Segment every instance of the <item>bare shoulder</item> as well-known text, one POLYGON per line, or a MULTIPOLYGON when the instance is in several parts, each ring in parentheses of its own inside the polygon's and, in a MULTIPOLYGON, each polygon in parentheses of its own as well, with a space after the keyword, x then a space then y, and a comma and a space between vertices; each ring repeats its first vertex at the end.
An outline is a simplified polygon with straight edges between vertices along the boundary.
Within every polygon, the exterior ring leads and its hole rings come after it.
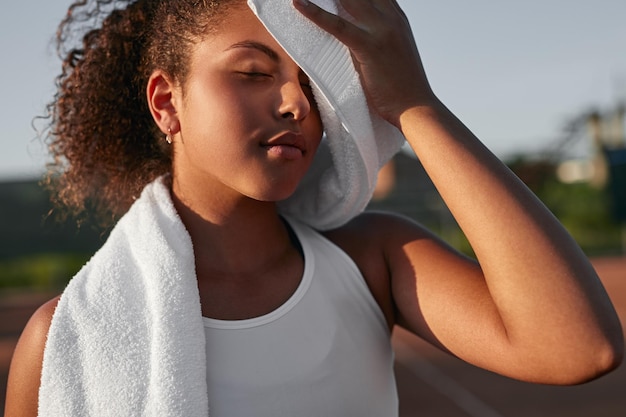
POLYGON ((357 261, 361 261, 360 266, 374 266, 368 263, 388 262, 395 254, 405 251, 402 249, 407 245, 421 245, 426 253, 430 245, 448 251, 454 251, 448 245, 423 226, 409 218, 393 213, 372 211, 363 213, 341 227, 324 233, 326 237, 339 246, 357 261))
POLYGON ((354 240, 353 246, 363 246, 364 242, 361 240, 365 237, 374 239, 380 242, 400 238, 409 234, 414 238, 425 237, 431 237, 432 235, 429 231, 419 224, 411 219, 395 213, 378 211, 367 211, 357 216, 346 224, 338 228, 324 233, 331 239, 336 239, 343 243, 349 243, 354 240))
POLYGON ((5 416, 9 417, 18 416, 37 416, 38 395, 44 350, 48 332, 60 296, 52 299, 39 307, 31 317, 24 329, 16 346, 13 356, 9 373, 5 411, 5 416))
POLYGON ((360 269, 373 295, 383 310, 390 327, 398 324, 439 347, 443 348, 432 332, 432 328, 427 323, 428 319, 432 323, 445 320, 446 313, 439 306, 448 305, 450 292, 463 293, 452 288, 459 280, 479 282, 481 278, 480 269, 475 260, 463 255, 425 228, 412 220, 402 216, 389 213, 368 212, 359 216, 340 228, 324 233, 328 238, 344 250, 355 262, 360 269))
POLYGON ((360 270, 366 281, 372 294, 385 314, 388 323, 391 328, 396 322, 395 304, 393 299, 390 262, 393 263, 393 256, 408 242, 421 240, 425 241, 438 240, 428 230, 412 220, 392 213, 380 212, 365 212, 339 228, 324 233, 325 236, 350 256, 360 270))
POLYGON ((16 352, 20 349, 43 349, 51 322, 60 297, 59 295, 40 306, 31 317, 28 322, 23 331, 16 348, 16 352))
MULTIPOLYGON (((365 212, 339 228, 325 232, 326 237, 346 252, 354 260, 365 275, 376 272, 384 266, 385 249, 390 240, 396 239, 409 221, 393 214, 381 212, 365 212)), ((412 223, 410 227, 418 227, 412 223)))

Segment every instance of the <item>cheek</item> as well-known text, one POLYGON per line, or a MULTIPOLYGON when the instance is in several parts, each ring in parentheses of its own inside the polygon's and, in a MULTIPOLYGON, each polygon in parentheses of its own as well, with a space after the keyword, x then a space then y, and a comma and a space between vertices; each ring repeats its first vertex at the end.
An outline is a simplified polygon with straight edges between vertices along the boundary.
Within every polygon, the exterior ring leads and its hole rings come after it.
POLYGON ((190 140, 199 140, 203 142, 212 142, 216 140, 224 142, 229 138, 248 131, 255 121, 254 103, 250 99, 246 100, 240 96, 232 93, 218 90, 210 94, 195 94, 187 107, 190 111, 185 114, 183 130, 185 129, 190 140))

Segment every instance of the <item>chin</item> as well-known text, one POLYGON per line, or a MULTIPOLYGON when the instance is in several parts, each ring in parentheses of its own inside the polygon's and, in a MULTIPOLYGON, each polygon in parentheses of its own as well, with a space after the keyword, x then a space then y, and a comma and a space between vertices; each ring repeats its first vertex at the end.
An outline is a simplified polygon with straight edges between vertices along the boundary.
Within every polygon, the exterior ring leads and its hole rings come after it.
POLYGON ((261 193, 254 198, 260 201, 269 202, 279 202, 287 199, 293 195, 297 187, 297 184, 292 186, 285 186, 279 187, 275 186, 261 193))

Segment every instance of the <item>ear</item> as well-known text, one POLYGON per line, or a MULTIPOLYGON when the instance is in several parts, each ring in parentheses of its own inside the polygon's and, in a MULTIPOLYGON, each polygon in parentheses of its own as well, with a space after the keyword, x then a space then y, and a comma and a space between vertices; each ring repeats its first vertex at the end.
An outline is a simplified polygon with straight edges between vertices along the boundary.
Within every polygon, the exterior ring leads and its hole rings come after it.
POLYGON ((175 134, 179 132, 180 127, 176 105, 179 88, 162 70, 156 70, 149 78, 147 86, 147 98, 150 111, 156 123, 164 134, 175 134))

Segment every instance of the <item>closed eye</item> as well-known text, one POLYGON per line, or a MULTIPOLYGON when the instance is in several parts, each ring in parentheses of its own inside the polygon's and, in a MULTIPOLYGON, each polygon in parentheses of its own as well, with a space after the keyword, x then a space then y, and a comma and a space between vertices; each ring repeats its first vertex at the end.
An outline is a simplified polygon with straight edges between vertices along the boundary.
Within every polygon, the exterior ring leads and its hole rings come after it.
POLYGON ((301 75, 299 78, 300 84, 302 88, 306 88, 307 90, 311 90, 312 88, 312 84, 310 80, 306 75, 302 74, 301 75))
POLYGON ((238 74, 248 77, 252 78, 261 77, 271 77, 271 75, 269 74, 258 72, 238 72, 238 74))

